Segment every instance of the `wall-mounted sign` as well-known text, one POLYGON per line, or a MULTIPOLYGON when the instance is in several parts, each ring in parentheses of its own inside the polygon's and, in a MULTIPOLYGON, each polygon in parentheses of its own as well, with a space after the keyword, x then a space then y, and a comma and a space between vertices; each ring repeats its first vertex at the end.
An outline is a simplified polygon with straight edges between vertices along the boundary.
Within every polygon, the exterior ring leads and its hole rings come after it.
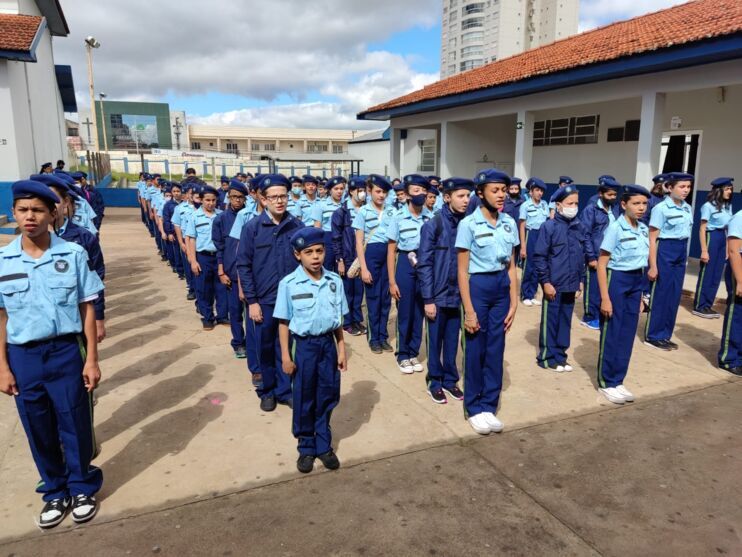
POLYGON ((682 118, 678 116, 673 116, 671 119, 671 123, 670 125, 671 129, 676 130, 681 128, 682 126, 682 118))
POLYGON ((519 130, 523 129, 523 122, 519 121, 516 124, 516 129, 519 130))

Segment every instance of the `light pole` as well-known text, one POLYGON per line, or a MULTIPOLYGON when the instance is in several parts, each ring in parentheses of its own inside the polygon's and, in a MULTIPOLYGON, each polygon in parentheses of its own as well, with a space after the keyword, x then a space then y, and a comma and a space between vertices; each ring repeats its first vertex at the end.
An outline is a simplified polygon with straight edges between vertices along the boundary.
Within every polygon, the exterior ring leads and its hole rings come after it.
POLYGON ((104 148, 107 154, 108 150, 107 136, 106 127, 106 122, 104 102, 103 102, 107 95, 103 92, 99 93, 101 106, 102 129, 104 141, 104 148))
POLYGON ((93 74, 92 55, 92 49, 96 49, 100 47, 100 43, 92 36, 88 36, 84 41, 86 46, 88 71, 89 90, 91 105, 91 113, 94 129, 95 127, 95 140, 94 145, 96 151, 99 151, 99 145, 97 119, 95 103, 93 74))

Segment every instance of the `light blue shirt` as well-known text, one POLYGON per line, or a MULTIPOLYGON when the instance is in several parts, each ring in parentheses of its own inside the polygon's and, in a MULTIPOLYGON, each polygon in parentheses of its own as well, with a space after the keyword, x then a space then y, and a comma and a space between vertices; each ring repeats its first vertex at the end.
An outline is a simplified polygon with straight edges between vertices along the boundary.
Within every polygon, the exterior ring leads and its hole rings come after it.
POLYGON ((389 241, 393 241, 397 243, 397 248, 401 251, 414 251, 419 248, 420 240, 420 231, 424 223, 428 221, 433 216, 431 212, 424 208, 419 216, 413 216, 409 209, 409 206, 406 206, 391 217, 387 226, 386 234, 389 241))
POLYGON ((171 218, 171 223, 176 226, 182 229, 183 215, 184 211, 188 211, 191 207, 187 201, 182 201, 177 205, 173 211, 173 214, 171 218))
POLYGON ((301 264, 290 274, 285 277, 279 282, 276 302, 273 313, 274 318, 289 321, 289 330, 298 336, 317 336, 333 331, 341 326, 343 322, 343 316, 349 311, 344 291, 342 279, 336 273, 324 270, 321 278, 318 282, 308 276, 301 264))
POLYGON ((144 199, 148 201, 151 201, 152 195, 160 191, 157 187, 153 185, 150 185, 145 187, 144 194, 144 199))
POLYGON ((664 200, 656 205, 652 211, 649 226, 660 231, 659 236, 660 239, 686 239, 690 236, 693 223, 693 216, 691 207, 685 201, 679 206, 672 200, 671 196, 667 196, 664 200))
POLYGON ((181 224, 180 225, 181 231, 183 236, 185 236, 185 231, 187 228, 189 223, 192 219, 195 213, 196 209, 193 205, 189 203, 188 205, 181 210, 179 219, 181 224))
POLYGON ((525 220, 526 229, 531 230, 538 230, 541 226, 549 217, 549 206, 543 199, 537 204, 530 198, 521 204, 519 211, 519 220, 525 220))
POLYGON ((341 206, 341 202, 335 202, 331 197, 327 197, 314 204, 312 208, 312 215, 313 225, 318 222, 320 223, 322 229, 326 232, 331 232, 331 222, 333 213, 341 206))
POLYGON ((146 187, 146 183, 145 182, 141 180, 137 182, 136 187, 137 188, 139 197, 142 198, 144 197, 144 192, 146 187))
POLYGON ((92 220, 97 216, 88 202, 81 197, 74 200, 75 210, 72 220, 76 225, 81 226, 95 235, 98 233, 97 229, 92 220))
POLYGON ((649 248, 649 240, 648 227, 640 221, 635 229, 623 214, 606 228, 600 250, 610 253, 610 259, 607 265, 609 269, 619 271, 634 271, 648 266, 649 248))
POLYGON ((162 217, 165 204, 170 200, 163 195, 162 194, 158 200, 158 202, 156 208, 156 213, 161 219, 162 217))
POLYGON ((362 230, 365 236, 371 235, 367 240, 367 244, 380 243, 388 243, 386 231, 389 222, 393 218, 397 211, 392 208, 384 208, 379 212, 374 205, 364 205, 358 211, 353 219, 352 226, 355 230, 362 230))
POLYGON ((464 218, 459 225, 455 244, 456 248, 469 250, 470 254, 468 272, 471 274, 501 271, 509 266, 514 248, 519 245, 519 236, 515 221, 508 214, 500 213, 495 227, 484 216, 480 207, 470 215, 464 218))
POLYGON ((196 239, 196 252, 209 251, 216 252, 216 247, 212 239, 212 231, 213 221, 217 214, 223 212, 217 208, 210 216, 204 212, 203 207, 200 207, 189 220, 185 233, 186 236, 196 239))
POLYGON ((0 307, 5 308, 8 318, 6 329, 8 344, 24 344, 28 342, 54 338, 63 335, 82 332, 83 326, 78 304, 95 300, 104 286, 97 274, 89 268, 88 257, 84 248, 74 243, 65 241, 52 233, 50 246, 37 261, 24 252, 21 245, 22 237, 18 237, 11 243, 0 250, 0 307))
POLYGON ((610 208, 606 208, 603 202, 602 203, 602 199, 598 199, 597 202, 597 206, 608 214, 609 224, 610 224, 616 221, 616 217, 614 213, 610 208))
POLYGON ((701 221, 707 221, 707 231, 712 231, 726 228, 733 215, 731 204, 726 205, 719 209, 709 202, 705 202, 701 208, 701 221))
POLYGON ((302 212, 301 207, 301 195, 298 200, 294 199, 293 195, 289 191, 289 198, 287 204, 287 208, 288 212, 292 214, 295 217, 301 219, 302 212))
POLYGON ((320 198, 317 196, 314 201, 310 201, 305 195, 302 195, 299 202, 299 206, 301 214, 300 218, 305 226, 314 226, 313 210, 314 206, 320 202, 320 198))
POLYGON ((436 196, 436 200, 433 208, 433 212, 436 213, 441 210, 444 204, 443 197, 443 195, 444 194, 440 193, 436 196))
MULTIPOLYGON (((742 209, 734 215, 732 219, 728 225, 727 236, 739 239, 742 239, 742 209)), ((742 253, 742 247, 739 252, 742 253)))
POLYGON ((256 212, 257 204, 253 204, 252 206, 247 206, 238 212, 232 227, 229 233, 229 237, 238 240, 240 239, 242 230, 245 224, 259 214, 256 212))

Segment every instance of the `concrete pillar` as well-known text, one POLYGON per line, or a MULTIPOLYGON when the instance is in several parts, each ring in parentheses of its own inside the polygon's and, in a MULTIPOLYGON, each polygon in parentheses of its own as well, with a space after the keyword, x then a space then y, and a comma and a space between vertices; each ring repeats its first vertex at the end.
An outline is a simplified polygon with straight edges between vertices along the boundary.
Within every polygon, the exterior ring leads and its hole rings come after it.
POLYGON ((303 140, 303 153, 307 153, 308 151, 308 142, 305 138, 305 140, 303 140))
POLYGON ((449 123, 444 121, 441 125, 438 139, 439 147, 438 175, 445 179, 453 175, 451 171, 448 149, 449 123))
POLYGON ((333 151, 333 143, 332 141, 328 141, 328 153, 332 153, 333 151))
POLYGON ((216 150, 219 152, 221 152, 221 138, 217 137, 216 142, 216 150))
POLYGON ((635 183, 650 188, 652 184, 652 178, 659 173, 659 164, 663 127, 663 121, 665 109, 665 93, 649 92, 642 96, 640 135, 637 150, 637 162, 635 178, 635 183))
POLYGON ((390 140, 390 164, 389 173, 392 178, 400 177, 401 167, 401 134, 402 130, 398 128, 392 128, 390 140))
POLYGON ((534 116, 533 112, 522 110, 517 113, 516 139, 515 146, 514 169, 514 175, 526 181, 531 175, 531 171, 533 147, 533 136, 534 116))

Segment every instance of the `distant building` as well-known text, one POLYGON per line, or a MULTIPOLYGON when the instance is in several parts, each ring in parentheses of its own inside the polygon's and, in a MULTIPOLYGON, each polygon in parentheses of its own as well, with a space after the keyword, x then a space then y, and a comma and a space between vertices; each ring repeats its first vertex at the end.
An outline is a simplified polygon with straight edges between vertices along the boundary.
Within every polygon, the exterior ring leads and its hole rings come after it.
MULTIPOLYGON (((119 151, 128 151, 133 152, 155 148, 169 149, 173 148, 173 137, 170 123, 171 119, 170 109, 168 103, 139 102, 95 100, 97 122, 104 122, 106 126, 99 126, 97 131, 100 150, 119 151)), ((89 119, 89 113, 80 113, 83 140, 87 142, 91 134, 97 133, 95 127, 89 119)))
POLYGON ((578 32, 579 0, 489 0, 476 2, 465 0, 443 0, 441 59, 441 77, 445 78, 570 36, 578 32))
POLYGON ((391 155, 391 127, 384 130, 379 130, 362 135, 350 141, 348 145, 349 154, 361 159, 360 166, 360 173, 364 175, 374 173, 394 178, 414 173, 421 173, 425 175, 436 175, 438 170, 437 157, 436 131, 432 130, 408 130, 400 140, 400 150, 402 154, 399 167, 399 174, 392 176, 391 155))

